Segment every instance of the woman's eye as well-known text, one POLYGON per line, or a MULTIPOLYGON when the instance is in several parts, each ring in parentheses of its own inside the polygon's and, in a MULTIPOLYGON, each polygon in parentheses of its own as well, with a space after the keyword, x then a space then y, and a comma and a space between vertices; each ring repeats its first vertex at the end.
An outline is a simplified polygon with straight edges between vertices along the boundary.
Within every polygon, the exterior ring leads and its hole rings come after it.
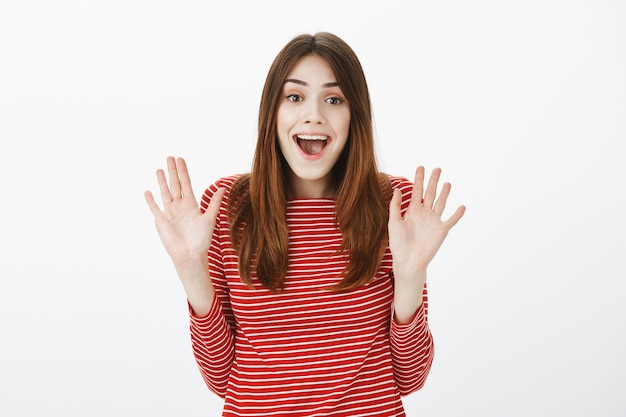
POLYGON ((293 102, 300 102, 302 101, 302 97, 296 94, 291 94, 286 97, 288 101, 293 102))
POLYGON ((335 105, 340 104, 344 101, 338 97, 331 97, 326 100, 329 104, 335 105))

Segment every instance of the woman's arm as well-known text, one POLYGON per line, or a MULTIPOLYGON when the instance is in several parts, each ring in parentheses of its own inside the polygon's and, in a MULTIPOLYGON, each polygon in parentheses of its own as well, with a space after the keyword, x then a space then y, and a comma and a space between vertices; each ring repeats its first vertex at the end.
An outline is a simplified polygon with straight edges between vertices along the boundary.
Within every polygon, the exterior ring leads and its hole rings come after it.
POLYGON ((206 255, 210 245, 215 223, 224 190, 218 190, 213 197, 208 209, 202 213, 194 196, 187 168, 183 158, 167 157, 167 166, 169 177, 169 185, 163 170, 159 169, 157 173, 157 179, 161 193, 163 205, 163 211, 157 204, 151 192, 147 190, 145 194, 146 201, 155 219, 155 224, 160 238, 174 265, 188 298, 190 306, 195 314, 202 316, 207 314, 213 302, 215 292, 210 279, 206 255))
POLYGON ((422 304, 422 294, 426 279, 428 266, 441 246, 451 228, 461 219, 465 211, 465 206, 459 206, 449 219, 444 221, 441 219, 451 187, 450 183, 444 183, 437 199, 437 187, 441 172, 439 168, 434 169, 428 183, 426 190, 423 189, 424 177, 424 168, 420 166, 416 171, 410 202, 404 214, 401 210, 403 197, 400 189, 395 189, 390 205, 389 232, 389 244, 393 259, 394 289, 394 311, 396 321, 400 324, 408 323, 422 304))
MULTIPOLYGON (((216 187, 210 194, 205 195, 207 206, 199 207, 194 195, 185 161, 181 158, 168 157, 167 162, 169 184, 163 170, 156 171, 163 204, 163 210, 159 207, 150 191, 145 192, 146 201, 155 218, 155 224, 160 238, 174 265, 186 293, 190 312, 190 327, 193 350, 202 375, 210 389, 224 397, 234 350, 234 338, 231 325, 227 322, 223 309, 223 285, 218 286, 221 294, 216 294, 216 289, 212 280, 220 278, 219 268, 214 268, 211 274, 207 254, 214 254, 219 245, 214 238, 217 219, 225 189, 216 187)), ((213 263, 219 263, 219 256, 213 255, 213 263)))
POLYGON ((392 355, 394 376, 401 395, 407 395, 423 387, 431 367, 434 357, 434 347, 433 338, 428 323, 428 305, 426 288, 423 288, 422 301, 409 322, 401 324, 393 317, 390 330, 390 344, 392 355))
POLYGON ((390 334, 390 342, 392 351, 395 377, 401 394, 406 395, 422 387, 430 370, 434 355, 433 339, 428 325, 427 314, 427 293, 426 288, 427 268, 441 246, 451 228, 460 220, 465 211, 465 206, 460 206, 447 221, 440 220, 451 188, 450 183, 444 183, 437 199, 437 186, 442 170, 434 169, 424 192, 424 167, 418 167, 410 196, 403 195, 399 189, 395 189, 390 205, 389 234, 389 244, 393 259, 394 297, 394 308, 390 334))

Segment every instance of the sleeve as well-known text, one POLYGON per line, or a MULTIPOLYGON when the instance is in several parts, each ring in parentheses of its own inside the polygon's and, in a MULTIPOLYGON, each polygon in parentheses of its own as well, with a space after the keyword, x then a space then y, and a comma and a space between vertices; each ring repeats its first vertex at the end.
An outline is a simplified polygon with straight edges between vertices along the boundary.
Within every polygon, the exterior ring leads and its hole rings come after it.
MULTIPOLYGON (((425 284, 422 295, 423 301, 412 320, 406 324, 398 324, 393 318, 393 308, 390 329, 390 344, 392 356, 394 377, 401 395, 407 395, 422 388, 430 371, 434 357, 434 347, 433 338, 428 323, 428 303, 427 288, 425 284)), ((391 177, 392 188, 399 188, 402 192, 402 200, 401 211, 404 216, 410 202, 413 184, 408 179, 399 177, 391 177)))
MULTIPOLYGON (((222 242, 228 238, 227 208, 227 198, 225 194, 220 208, 208 255, 208 264, 211 280, 216 293, 211 309, 205 317, 196 317, 189 308, 190 320, 190 332, 193 352, 201 374, 209 389, 221 397, 225 398, 227 385, 234 356, 235 345, 234 328, 234 319, 230 303, 228 287, 224 273, 222 255, 222 242)), ((201 211, 205 211, 211 198, 220 186, 228 189, 229 181, 220 180, 209 187, 203 194, 200 205, 201 211)))
POLYGON ((426 288, 424 288, 423 303, 418 309, 411 323, 401 325, 391 319, 390 342, 392 355, 394 376, 401 395, 407 395, 422 388, 430 371, 434 357, 434 345, 427 318, 427 297, 426 288))

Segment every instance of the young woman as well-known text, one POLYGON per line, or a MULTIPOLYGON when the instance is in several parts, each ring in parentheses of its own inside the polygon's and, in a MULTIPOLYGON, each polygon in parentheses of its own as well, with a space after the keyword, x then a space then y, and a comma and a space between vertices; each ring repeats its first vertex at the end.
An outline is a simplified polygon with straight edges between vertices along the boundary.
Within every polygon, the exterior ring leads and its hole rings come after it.
POLYGON ((330 32, 296 37, 281 50, 269 70, 260 105, 258 140, 250 174, 223 177, 206 189, 198 206, 183 158, 167 158, 168 181, 163 170, 156 171, 164 207, 162 211, 148 190, 145 198, 154 216, 158 233, 174 264, 188 297, 192 345, 199 368, 209 388, 225 399, 223 416, 405 416, 400 397, 422 388, 433 361, 433 342, 427 320, 426 270, 450 230, 462 218, 465 208, 461 206, 446 220, 441 220, 451 185, 444 182, 437 197, 440 169, 434 169, 424 190, 424 167, 417 167, 413 184, 404 178, 379 173, 376 166, 369 94, 362 68, 351 47, 330 32))

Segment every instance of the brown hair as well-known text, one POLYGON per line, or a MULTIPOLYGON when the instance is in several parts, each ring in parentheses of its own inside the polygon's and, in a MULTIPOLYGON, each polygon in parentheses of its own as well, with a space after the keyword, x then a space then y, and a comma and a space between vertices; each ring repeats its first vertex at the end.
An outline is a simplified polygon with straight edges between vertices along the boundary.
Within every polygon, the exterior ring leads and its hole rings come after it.
POLYGON ((334 291, 352 289, 369 282, 378 269, 387 244, 388 203, 391 193, 388 176, 378 173, 375 156, 370 98, 362 67, 355 53, 342 39, 330 33, 322 32, 314 35, 303 34, 292 39, 277 55, 268 73, 260 102, 257 143, 251 173, 243 176, 234 184, 229 200, 230 236, 239 258, 239 271, 242 281, 252 287, 253 271, 264 286, 273 291, 282 290, 288 264, 288 233, 285 204, 288 166, 280 150, 277 138, 277 112, 284 82, 290 70, 299 59, 307 55, 316 54, 327 60, 350 107, 350 130, 346 145, 331 173, 336 192, 336 220, 342 231, 342 250, 349 254, 349 261, 341 281, 330 289, 334 291))

